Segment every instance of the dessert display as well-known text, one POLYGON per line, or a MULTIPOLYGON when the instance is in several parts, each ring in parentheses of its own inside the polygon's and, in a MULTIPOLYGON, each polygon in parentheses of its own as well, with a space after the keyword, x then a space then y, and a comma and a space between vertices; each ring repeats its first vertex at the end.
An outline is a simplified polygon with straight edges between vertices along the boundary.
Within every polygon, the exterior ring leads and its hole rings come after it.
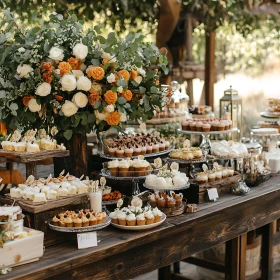
POLYGON ((118 225, 122 228, 126 228, 135 227, 139 227, 143 226, 149 228, 149 226, 156 226, 160 224, 164 221, 166 217, 164 213, 162 213, 156 206, 155 208, 150 206, 142 207, 142 201, 139 197, 134 197, 131 202, 131 205, 127 207, 114 209, 116 210, 110 213, 111 222, 114 226, 118 225))
POLYGON ((266 112, 268 115, 272 115, 277 117, 280 116, 280 99, 278 98, 269 98, 268 101, 268 109, 267 107, 266 112))
POLYGON ((224 131, 228 130, 232 128, 232 122, 231 120, 223 119, 213 119, 209 118, 209 119, 204 118, 206 119, 200 118, 202 119, 187 119, 183 121, 182 120, 181 126, 182 124, 182 130, 189 131, 207 132, 214 131, 224 131))
MULTIPOLYGON (((62 144, 58 145, 55 139, 54 140, 51 136, 47 135, 45 129, 41 129, 37 132, 36 128, 35 130, 29 130, 22 136, 20 132, 18 130, 14 131, 10 138, 9 137, 7 141, 2 141, 1 144, 2 148, 6 151, 25 152, 40 152, 40 150, 52 150, 57 149, 62 150, 66 150, 66 147, 62 144), (36 135, 37 134, 37 138, 36 135)), ((56 134, 56 132, 52 132, 52 136, 56 134)))
POLYGON ((33 175, 29 176, 23 184, 19 184, 18 187, 14 187, 10 189, 10 194, 11 198, 16 199, 22 199, 25 201, 40 204, 45 203, 50 200, 54 200, 74 195, 83 194, 87 193, 89 189, 92 182, 88 180, 82 180, 82 178, 77 178, 73 175, 67 174, 63 177, 64 171, 56 178, 52 178, 51 174, 47 179, 41 178, 36 181, 33 175))
POLYGON ((81 209, 83 210, 78 210, 72 211, 68 210, 64 212, 59 213, 52 218, 51 224, 55 226, 71 228, 75 227, 76 228, 94 226, 105 223, 106 219, 107 216, 105 212, 96 212, 92 210, 88 209, 81 209))
POLYGON ((275 128, 279 131, 277 132, 280 133, 280 126, 277 121, 258 121, 257 125, 261 128, 275 128))
POLYGON ((204 184, 210 182, 212 182, 226 178, 234 176, 234 172, 233 168, 228 167, 224 167, 216 163, 214 163, 214 167, 212 170, 208 170, 208 167, 205 165, 202 167, 204 171, 196 174, 196 178, 195 179, 196 183, 200 184, 204 184))
POLYGON ((157 207, 160 209, 170 208, 172 209, 176 208, 177 209, 181 208, 183 204, 183 193, 175 194, 176 193, 172 191, 171 190, 170 195, 168 195, 164 192, 155 192, 154 194, 150 194, 148 198, 150 206, 153 207, 157 207))
POLYGON ((244 157, 248 155, 248 151, 245 145, 242 143, 231 141, 227 141, 224 140, 220 141, 212 141, 211 144, 211 155, 213 155, 220 158, 233 158, 244 157))
POLYGON ((158 170, 162 165, 160 158, 155 160, 153 164, 150 164, 148 161, 144 160, 144 156, 138 156, 138 158, 134 159, 113 160, 108 162, 104 164, 105 169, 107 168, 111 176, 118 177, 133 177, 146 176, 152 172, 154 170, 158 170))
POLYGON ((183 146, 185 148, 179 149, 175 149, 170 152, 169 157, 172 159, 179 159, 186 160, 201 159, 203 156, 203 154, 200 148, 198 147, 190 147, 190 142, 188 139, 184 141, 183 146))
POLYGON ((189 179, 186 175, 186 174, 179 171, 179 167, 178 163, 173 162, 170 166, 170 169, 167 168, 167 165, 163 166, 162 170, 159 171, 158 174, 151 174, 146 177, 145 184, 144 186, 150 189, 155 190, 164 190, 181 189, 185 188, 189 186, 189 179))
POLYGON ((104 153, 107 155, 112 157, 123 158, 142 155, 152 154, 160 152, 164 152, 170 148, 170 143, 163 138, 149 134, 140 133, 142 134, 121 135, 116 137, 106 138, 108 139, 103 140, 104 148, 104 153))

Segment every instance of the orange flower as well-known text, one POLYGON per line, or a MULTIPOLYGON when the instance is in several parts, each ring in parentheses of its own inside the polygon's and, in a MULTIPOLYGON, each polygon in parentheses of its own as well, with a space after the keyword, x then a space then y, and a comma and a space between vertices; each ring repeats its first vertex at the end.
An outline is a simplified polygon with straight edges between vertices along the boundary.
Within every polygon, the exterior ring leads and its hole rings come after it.
POLYGON ((2 122, 0 122, 0 135, 5 136, 7 135, 7 131, 6 124, 2 122))
POLYGON ((58 66, 58 68, 60 71, 60 76, 62 76, 70 72, 72 68, 71 69, 71 65, 67 62, 60 62, 58 66))
POLYGON ((159 85, 159 80, 155 80, 155 85, 159 85))
POLYGON ((27 95, 25 96, 24 96, 22 101, 23 101, 24 106, 28 106, 29 101, 35 97, 31 95, 27 95))
POLYGON ((49 71, 51 71, 53 68, 53 66, 51 62, 42 62, 42 64, 41 64, 43 69, 49 71))
POLYGON ((130 78, 133 79, 134 79, 138 76, 138 72, 134 70, 132 70, 130 74, 130 78))
POLYGON ((103 79, 105 73, 103 68, 98 66, 94 66, 90 67, 87 71, 87 73, 88 77, 92 78, 96 80, 100 80, 103 79))
POLYGON ((89 96, 89 103, 92 105, 94 105, 96 101, 97 101, 101 98, 100 97, 98 93, 91 93, 89 96))
POLYGON ((106 104, 112 105, 110 104, 115 104, 115 103, 117 100, 117 94, 111 90, 108 90, 104 95, 105 101, 108 103, 106 104))
POLYGON ((159 49, 159 52, 166 55, 168 52, 168 50, 164 47, 163 47, 159 49))
POLYGON ((107 119, 105 119, 108 124, 112 126, 115 125, 116 125, 120 122, 120 118, 121 116, 119 112, 115 111, 110 113, 109 114, 106 118, 107 119))
POLYGON ((130 76, 129 72, 126 70, 119 70, 121 71, 117 72, 117 77, 122 78, 126 81, 128 81, 130 76))
POLYGON ((130 90, 126 90, 126 91, 122 93, 122 96, 128 101, 130 101, 132 98, 132 92, 130 90))
POLYGON ((58 101, 62 101, 63 99, 63 97, 59 95, 55 95, 55 99, 58 101))
POLYGON ((45 81, 45 82, 50 83, 52 82, 53 78, 51 75, 51 72, 44 72, 42 75, 42 76, 45 81))
POLYGON ((81 60, 80 60, 76 58, 72 57, 68 59, 68 62, 71 66, 73 71, 74 70, 80 70, 81 62, 82 64, 81 60))

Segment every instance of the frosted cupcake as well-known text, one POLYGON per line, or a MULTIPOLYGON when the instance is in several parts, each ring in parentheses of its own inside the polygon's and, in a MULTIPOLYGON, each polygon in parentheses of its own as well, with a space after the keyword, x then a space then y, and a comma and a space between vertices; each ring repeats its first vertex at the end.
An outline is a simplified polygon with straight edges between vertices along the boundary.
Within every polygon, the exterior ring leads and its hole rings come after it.
POLYGON ((222 172, 220 170, 216 170, 215 175, 216 173, 216 179, 218 180, 222 179, 222 172))
POLYGON ((208 181, 210 182, 214 182, 216 178, 216 173, 214 172, 209 172, 208 175, 208 181))
POLYGON ((147 150, 146 146, 142 146, 141 147, 140 146, 141 150, 140 154, 142 155, 145 155, 147 151, 147 150))
POLYGON ((152 147, 152 153, 155 153, 159 152, 159 145, 160 144, 154 143, 152 147))
POLYGON ((90 216, 89 221, 89 225, 92 226, 97 225, 97 219, 93 214, 91 215, 90 216))
POLYGON ((155 220, 154 221, 155 223, 160 222, 162 217, 162 213, 158 208, 154 208, 152 212, 154 216, 155 220))
POLYGON ((168 198, 167 205, 168 208, 174 208, 176 203, 175 201, 176 200, 172 198, 168 198))
POLYGON ((165 150, 168 150, 170 146, 170 142, 166 140, 165 141, 165 150))
POLYGON ((118 224, 118 217, 116 211, 112 212, 111 212, 109 216, 111 218, 111 222, 117 224, 118 224))
POLYGON ((165 198, 161 197, 158 199, 158 207, 163 208, 167 207, 166 206, 166 202, 165 198))
POLYGON ((151 154, 152 152, 152 144, 146 144, 146 154, 151 154))
POLYGON ((115 160, 108 162, 108 168, 110 172, 111 175, 117 177, 118 175, 118 170, 119 162, 118 160, 115 160))
POLYGON ((53 225, 55 226, 59 226, 60 218, 60 216, 56 215, 58 216, 54 216, 52 220, 53 225))
POLYGON ((232 168, 228 168, 228 172, 229 176, 233 176, 234 174, 234 170, 232 168))
POLYGON ((73 227, 73 221, 71 217, 69 216, 65 218, 64 221, 66 225, 66 227, 73 227))
POLYGON ((121 225, 125 226, 126 224, 126 216, 127 216, 125 212, 120 211, 118 214, 118 221, 119 225, 121 225))
POLYGON ((127 157, 132 157, 134 149, 133 151, 133 147, 132 149, 129 145, 129 147, 126 147, 124 150, 124 156, 127 157))
POLYGON ((82 227, 82 219, 78 217, 77 217, 73 219, 73 223, 74 227, 82 227))
POLYGON ((208 123, 206 123, 202 125, 202 131, 205 132, 209 132, 211 128, 211 125, 208 123))
POLYGON ((228 176, 228 172, 226 168, 225 167, 222 171, 222 178, 227 178, 228 176))
POLYGON ((145 225, 146 221, 144 213, 142 213, 136 216, 136 222, 138 226, 140 226, 145 225))
POLYGON ((108 152, 111 157, 115 157, 116 155, 117 147, 109 147, 108 150, 108 152))
POLYGON ((187 120, 183 120, 185 121, 182 121, 181 126, 182 126, 182 130, 189 130, 189 122, 187 120))
POLYGON ((124 160, 120 161, 118 165, 119 175, 121 177, 129 177, 129 168, 130 166, 128 161, 124 160))
POLYGON ((157 205, 157 201, 155 195, 156 194, 150 194, 148 198, 149 198, 149 203, 152 207, 156 207, 157 205))
POLYGON ((136 156, 140 155, 141 151, 141 149, 137 144, 133 149, 133 156, 136 156))
MULTIPOLYGON (((82 220, 82 226, 85 227, 89 226, 89 218, 88 220, 87 216, 83 215, 82 220)), ((89 215, 88 213, 87 215, 89 215)))
POLYGON ((150 211, 148 212, 147 212, 144 214, 146 219, 146 223, 147 225, 155 223, 154 222, 155 218, 152 212, 150 211))
POLYGON ((199 172, 201 173, 197 173, 196 180, 197 183, 199 184, 203 184, 208 182, 208 175, 204 172, 199 172))
POLYGON ((195 122, 191 122, 190 125, 190 130, 192 131, 196 131, 196 123, 195 122))
POLYGON ((116 157, 120 158, 124 157, 124 148, 123 150, 120 146, 116 151, 116 157))
POLYGON ((219 128, 216 130, 221 131, 225 130, 225 123, 223 122, 219 122, 218 127, 219 128))
POLYGON ((135 214, 131 213, 132 214, 127 215, 126 220, 127 226, 135 226, 136 224, 136 219, 135 214))
POLYGON ((196 130, 198 131, 202 131, 202 129, 203 123, 201 122, 197 122, 196 125, 196 130))
POLYGON ((162 140, 159 144, 159 151, 164 151, 165 149, 165 144, 162 140))

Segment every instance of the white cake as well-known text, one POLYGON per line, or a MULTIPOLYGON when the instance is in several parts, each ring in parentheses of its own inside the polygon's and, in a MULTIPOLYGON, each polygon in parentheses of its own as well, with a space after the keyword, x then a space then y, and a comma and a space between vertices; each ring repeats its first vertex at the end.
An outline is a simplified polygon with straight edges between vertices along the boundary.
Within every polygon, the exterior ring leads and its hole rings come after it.
POLYGON ((33 202, 37 203, 40 202, 46 202, 46 195, 43 193, 36 193, 34 196, 33 202))
POLYGON ((68 191, 67 188, 59 188, 57 191, 57 195, 60 197, 64 197, 68 195, 68 191))
POLYGON ((53 200, 57 198, 57 191, 53 190, 49 190, 47 193, 47 199, 52 200, 53 200))
POLYGON ((22 197, 22 193, 21 189, 17 188, 11 188, 10 191, 10 196, 13 198, 20 198, 22 197))

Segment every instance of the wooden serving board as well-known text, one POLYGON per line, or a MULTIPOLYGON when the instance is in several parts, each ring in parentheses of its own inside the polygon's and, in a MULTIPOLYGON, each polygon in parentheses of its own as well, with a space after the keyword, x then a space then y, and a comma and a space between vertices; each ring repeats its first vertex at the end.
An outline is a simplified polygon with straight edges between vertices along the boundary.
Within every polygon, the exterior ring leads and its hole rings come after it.
POLYGON ((50 150, 42 150, 39 152, 24 152, 6 151, 2 149, 0 149, 0 159, 5 158, 11 161, 16 162, 24 163, 35 162, 49 158, 58 157, 64 157, 69 156, 69 151, 67 150, 63 151, 58 149, 50 150))
POLYGON ((183 202, 181 207, 179 208, 158 208, 168 217, 177 216, 183 214, 185 211, 186 204, 187 203, 183 202))

